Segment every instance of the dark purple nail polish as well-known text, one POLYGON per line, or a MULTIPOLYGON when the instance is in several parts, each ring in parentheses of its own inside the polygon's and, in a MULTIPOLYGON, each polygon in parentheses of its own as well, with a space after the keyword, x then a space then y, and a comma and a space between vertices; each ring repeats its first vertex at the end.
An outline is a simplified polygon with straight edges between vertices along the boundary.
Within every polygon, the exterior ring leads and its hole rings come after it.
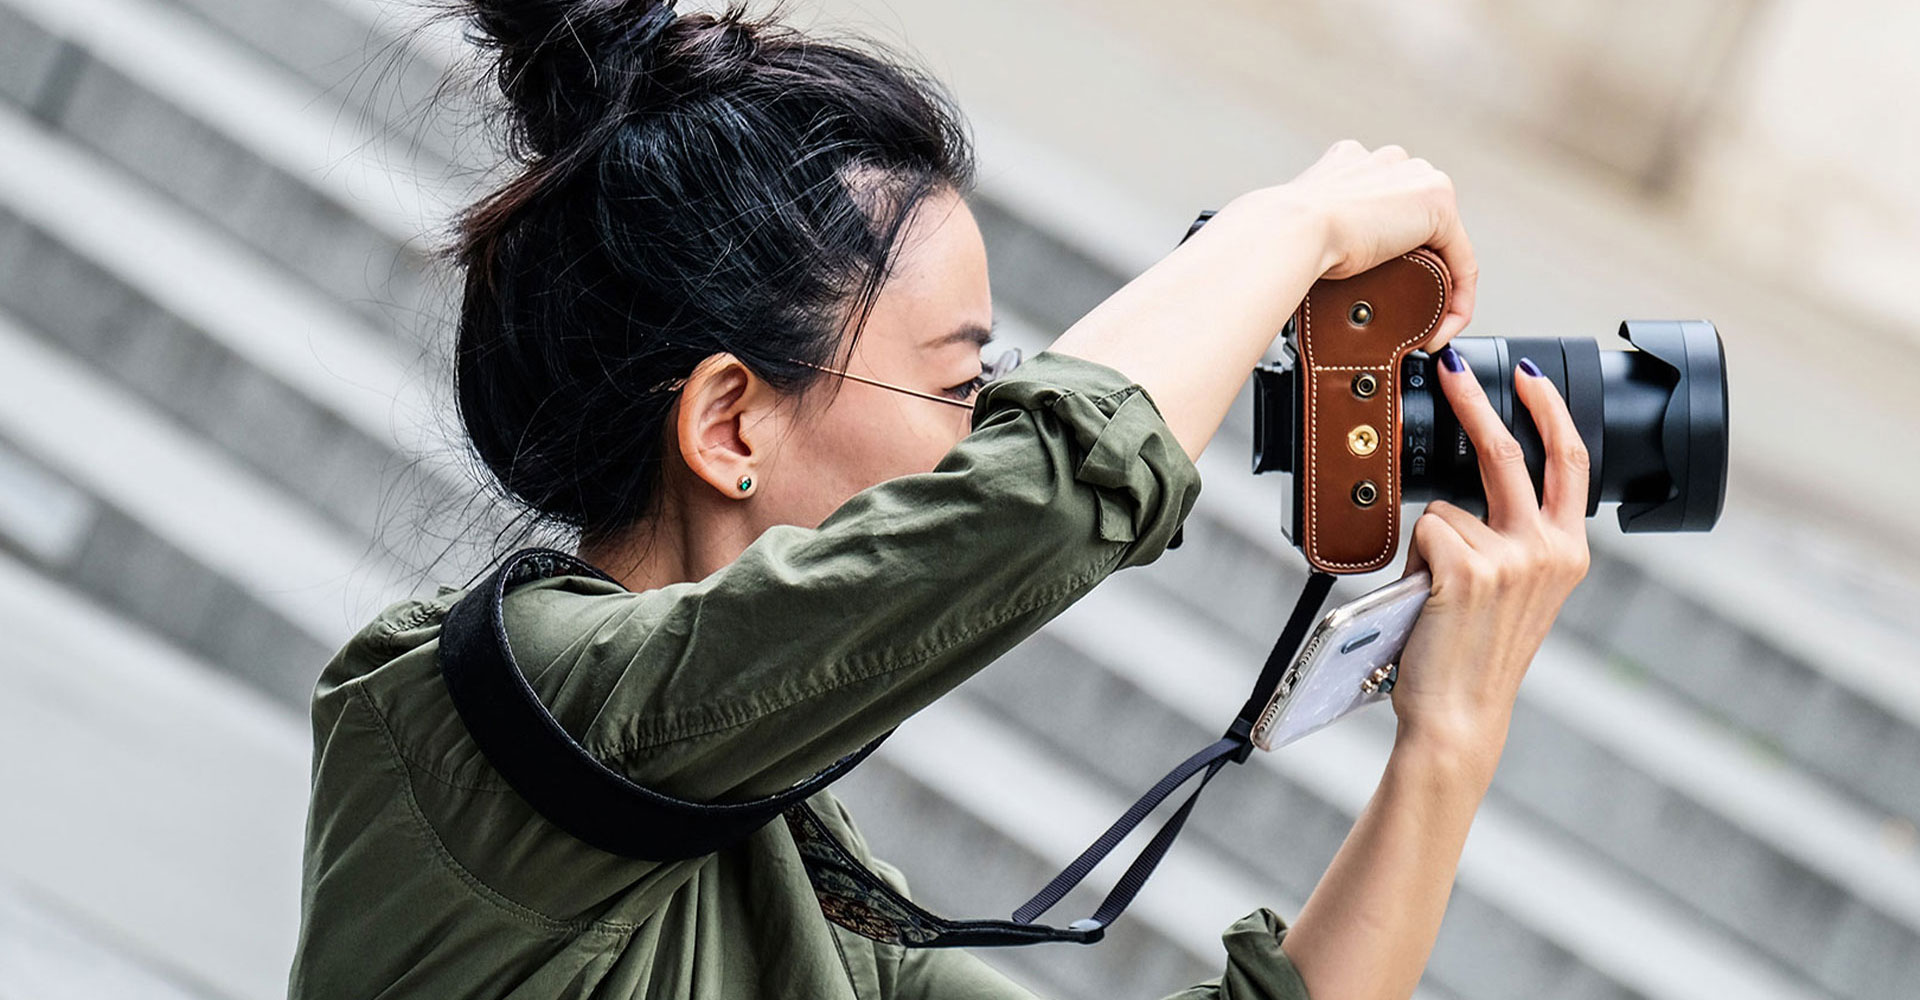
POLYGON ((1449 344, 1439 352, 1439 358, 1448 370, 1457 373, 1466 370, 1466 363, 1449 344))
POLYGON ((1529 375, 1535 377, 1542 377, 1543 373, 1531 359, 1523 356, 1519 361, 1519 365, 1522 370, 1529 375))

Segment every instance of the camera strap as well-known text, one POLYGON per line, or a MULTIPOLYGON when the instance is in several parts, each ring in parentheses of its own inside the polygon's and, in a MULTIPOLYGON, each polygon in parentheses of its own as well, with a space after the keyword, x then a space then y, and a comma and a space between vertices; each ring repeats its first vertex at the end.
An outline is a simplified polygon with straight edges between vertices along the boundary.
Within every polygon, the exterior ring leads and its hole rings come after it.
POLYGON ((1212 744, 1190 756, 1163 777, 1060 874, 1013 915, 1016 921, 1029 923, 1053 907, 1094 869, 1105 857, 1163 801, 1196 774, 1202 775, 1194 790, 1149 842, 1092 917, 1075 925, 1090 922, 1103 929, 1129 905, 1177 837, 1207 784, 1229 763, 1245 763, 1252 751, 1251 733, 1325 601, 1335 577, 1315 570, 1310 576, 1282 632, 1268 656, 1249 697, 1226 732, 1212 744))
POLYGON ((1330 591, 1333 575, 1312 573, 1246 704, 1224 735, 1171 770, 1010 920, 944 918, 919 907, 861 862, 804 801, 864 761, 890 732, 782 792, 740 802, 698 803, 640 787, 593 756, 550 715, 514 659, 505 630, 503 603, 508 588, 563 573, 619 582, 576 556, 538 546, 515 552, 450 608, 441 629, 438 663, 453 704, 484 757, 535 810, 566 832, 610 854, 657 862, 689 860, 735 845, 776 818, 785 818, 826 919, 867 938, 912 947, 1012 946, 1052 941, 1095 943, 1133 900, 1176 839, 1204 788, 1228 763, 1243 763, 1252 752, 1251 731, 1330 591), (1077 885, 1164 801, 1198 774, 1201 780, 1145 847, 1092 915, 1062 928, 1034 923, 1077 885))

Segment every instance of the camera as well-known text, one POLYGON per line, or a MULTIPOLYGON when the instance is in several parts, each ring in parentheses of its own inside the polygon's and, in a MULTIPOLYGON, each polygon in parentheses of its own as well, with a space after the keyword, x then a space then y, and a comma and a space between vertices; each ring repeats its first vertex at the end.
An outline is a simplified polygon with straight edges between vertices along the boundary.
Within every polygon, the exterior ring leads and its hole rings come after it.
MULTIPOLYGON (((1349 573, 1378 569, 1391 559, 1397 541, 1399 505, 1444 499, 1484 517, 1486 504, 1475 451, 1436 381, 1435 359, 1411 345, 1427 340, 1442 314, 1451 283, 1438 256, 1419 249, 1353 278, 1318 281, 1282 331, 1282 359, 1253 371, 1253 471, 1287 473, 1293 480, 1283 522, 1288 537, 1322 572, 1349 573)), ((1594 516, 1601 502, 1617 503, 1622 531, 1707 531, 1715 525, 1724 505, 1728 465, 1728 401, 1724 346, 1713 323, 1702 320, 1623 321, 1617 332, 1629 349, 1603 350, 1595 339, 1560 337, 1454 337, 1448 344, 1465 359, 1492 406, 1520 444, 1537 498, 1543 493, 1545 453, 1539 433, 1514 389, 1515 367, 1522 355, 1533 361, 1563 397, 1591 457, 1586 516, 1594 516)), ((1186 235, 1198 231, 1214 213, 1203 211, 1186 235)))
MULTIPOLYGON (((1543 487, 1544 451, 1540 436, 1514 389, 1514 367, 1523 355, 1534 361, 1566 400, 1592 461, 1586 514, 1593 517, 1601 502, 1615 502, 1622 531, 1708 531, 1722 511, 1726 487, 1728 418, 1723 346, 1712 323, 1696 321, 1623 321, 1618 332, 1635 350, 1602 351, 1594 339, 1558 338, 1458 337, 1448 343, 1465 359, 1495 409, 1521 445, 1538 498, 1543 487)), ((1475 450, 1433 378, 1434 359, 1416 350, 1403 360, 1397 378, 1401 410, 1403 503, 1445 499, 1482 516, 1486 513, 1475 450)), ((1292 363, 1274 363, 1255 370, 1253 472, 1293 472, 1300 455, 1295 373, 1292 363)), ((1355 393, 1387 392, 1370 373, 1360 373, 1352 380, 1355 393)))

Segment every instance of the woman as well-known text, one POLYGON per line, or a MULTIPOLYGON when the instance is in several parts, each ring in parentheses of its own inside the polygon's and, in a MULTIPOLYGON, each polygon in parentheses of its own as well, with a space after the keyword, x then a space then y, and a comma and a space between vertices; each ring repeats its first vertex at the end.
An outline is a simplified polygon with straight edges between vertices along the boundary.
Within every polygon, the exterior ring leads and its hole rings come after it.
MULTIPOLYGON (((1296 179, 1236 197, 1201 231, 1010 373, 983 371, 979 350, 992 323, 984 246, 964 200, 972 170, 960 120, 934 84, 890 59, 728 13, 680 15, 646 0, 469 0, 458 7, 494 53, 524 173, 465 214, 455 252, 467 276, 456 358, 459 407, 476 452, 507 493, 542 518, 578 531, 578 555, 620 582, 566 574, 510 590, 505 620, 515 656, 548 709, 588 750, 640 784, 696 800, 735 800, 785 789, 896 725, 1013 646, 1116 569, 1155 560, 1196 500, 1198 457, 1252 368, 1314 279, 1356 273, 1423 243, 1448 258, 1456 301, 1426 348, 1439 348, 1468 322, 1476 272, 1447 177, 1397 148, 1339 143, 1296 179)), ((824 920, 785 823, 769 823, 740 845, 689 861, 653 864, 598 851, 535 814, 482 759, 450 703, 435 660, 441 620, 462 591, 442 586, 435 597, 391 605, 330 661, 314 697, 316 747, 295 997, 1026 997, 970 953, 882 945, 824 920)), ((1430 953, 1467 829, 1498 761, 1518 683, 1563 600, 1585 571, 1585 455, 1560 398, 1543 378, 1517 380, 1553 457, 1537 504, 1518 449, 1457 357, 1444 349, 1441 385, 1482 456, 1488 521, 1436 501, 1414 522, 1409 570, 1429 566, 1434 590, 1402 660, 1396 744, 1375 796, 1291 928, 1264 908, 1226 929, 1227 968, 1185 997, 1408 997, 1430 953)), ((864 854, 850 818, 825 791, 810 805, 864 854)))

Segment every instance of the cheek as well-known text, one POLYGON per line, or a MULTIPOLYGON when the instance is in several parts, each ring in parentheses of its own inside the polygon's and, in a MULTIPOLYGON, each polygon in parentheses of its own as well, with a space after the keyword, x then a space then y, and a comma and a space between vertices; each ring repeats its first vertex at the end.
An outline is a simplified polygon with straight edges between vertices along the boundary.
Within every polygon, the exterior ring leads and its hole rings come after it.
POLYGON ((916 408, 912 410, 887 399, 862 406, 838 406, 855 401, 842 397, 809 436, 807 451, 818 464, 819 482, 835 493, 834 507, 862 489, 898 476, 931 471, 969 430, 969 412, 924 401, 904 400, 916 408))
POLYGON ((891 476, 931 471, 948 452, 963 439, 970 429, 970 411, 928 402, 912 414, 912 420, 901 419, 891 430, 896 456, 891 476))
POLYGON ((900 406, 886 407, 856 428, 849 429, 845 437, 850 449, 849 466, 860 470, 861 488, 899 476, 930 471, 958 440, 955 421, 938 404, 922 403, 917 411, 900 406))
POLYGON ((945 421, 936 440, 936 451, 926 467, 930 470, 949 451, 971 433, 972 410, 951 409, 951 413, 943 414, 945 421))

